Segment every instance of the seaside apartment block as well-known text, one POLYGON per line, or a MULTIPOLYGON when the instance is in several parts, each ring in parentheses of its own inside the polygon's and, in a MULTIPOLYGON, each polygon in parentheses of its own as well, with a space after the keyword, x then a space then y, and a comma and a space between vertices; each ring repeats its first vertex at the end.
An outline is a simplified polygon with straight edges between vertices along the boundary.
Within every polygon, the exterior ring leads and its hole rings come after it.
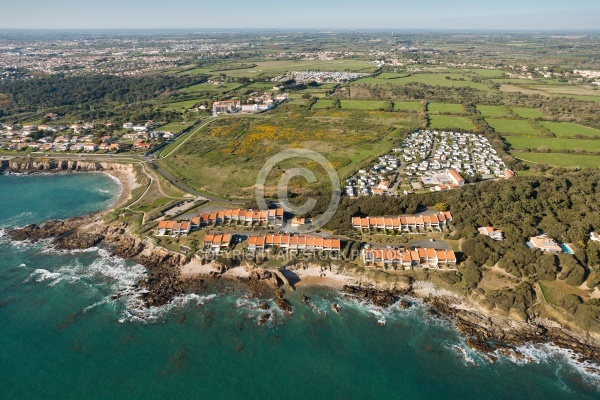
POLYGON ((395 230, 399 232, 410 232, 421 231, 427 229, 438 229, 440 230, 446 226, 448 222, 452 221, 452 216, 450 212, 440 212, 432 215, 406 216, 388 217, 378 216, 380 217, 353 217, 352 222, 353 228, 363 230, 371 231, 376 229, 380 229, 388 231, 395 230))
POLYGON ((456 269, 457 262, 455 253, 451 250, 438 250, 431 248, 422 248, 419 247, 411 249, 371 248, 363 248, 362 253, 362 257, 365 267, 379 268, 384 269, 399 269, 404 270, 418 268, 427 268, 451 270, 456 269))
POLYGON ((267 235, 251 236, 247 239, 248 251, 251 252, 260 253, 272 248, 278 248, 283 249, 289 252, 295 251, 296 252, 341 252, 341 240, 336 238, 324 238, 319 236, 307 235, 272 234, 267 235))
POLYGON ((270 227, 282 227, 284 223, 284 212, 283 208, 278 208, 263 211, 248 209, 227 209, 211 212, 206 212, 199 215, 188 220, 181 221, 167 220, 160 221, 158 225, 156 235, 159 236, 180 236, 187 235, 191 232, 199 229, 203 227, 225 225, 261 226, 270 227))
POLYGON ((262 225, 272 227, 282 227, 284 223, 284 212, 283 208, 278 208, 260 211, 249 209, 228 209, 212 212, 205 212, 192 219, 192 224, 199 227, 225 225, 233 224, 234 225, 243 225, 247 226, 262 225))

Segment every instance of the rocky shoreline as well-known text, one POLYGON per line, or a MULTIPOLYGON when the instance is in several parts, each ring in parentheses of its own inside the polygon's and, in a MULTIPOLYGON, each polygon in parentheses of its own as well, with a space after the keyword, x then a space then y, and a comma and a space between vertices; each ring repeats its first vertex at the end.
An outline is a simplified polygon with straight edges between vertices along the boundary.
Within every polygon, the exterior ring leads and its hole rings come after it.
MULTIPOLYGON (((248 271, 247 276, 230 276, 226 274, 230 266, 221 266, 208 274, 185 278, 181 276, 181 267, 190 261, 188 257, 161 249, 149 247, 129 232, 125 223, 104 224, 99 213, 62 221, 50 221, 40 225, 30 225, 7 232, 14 241, 51 239, 57 249, 82 249, 104 243, 111 248, 112 254, 137 261, 149 270, 148 276, 137 282, 137 288, 142 292, 141 299, 145 307, 158 306, 169 303, 176 297, 187 293, 204 291, 210 282, 232 280, 241 284, 248 290, 250 296, 259 298, 274 297, 276 305, 285 313, 290 314, 294 311, 292 304, 284 297, 285 293, 282 289, 293 290, 294 287, 282 272, 247 266, 243 267, 248 271)), ((426 305, 431 316, 451 322, 466 338, 466 343, 492 361, 496 360, 499 354, 510 355, 516 358, 526 358, 518 351, 518 346, 528 343, 536 344, 551 343, 561 348, 571 350, 577 354, 579 362, 587 361, 600 366, 600 342, 592 334, 584 335, 559 327, 517 320, 492 314, 466 305, 470 301, 465 298, 419 291, 410 278, 390 284, 348 277, 352 283, 343 286, 342 291, 346 296, 371 303, 382 308, 398 303, 401 308, 408 308, 411 304, 403 298, 410 296, 418 298, 426 305)), ((275 316, 267 305, 258 321, 262 324, 275 316)))
POLYGON ((118 170, 132 170, 131 164, 123 164, 112 162, 99 162, 80 160, 59 160, 13 159, 8 160, 0 160, 0 173, 19 173, 23 174, 44 173, 79 172, 92 172, 118 170))

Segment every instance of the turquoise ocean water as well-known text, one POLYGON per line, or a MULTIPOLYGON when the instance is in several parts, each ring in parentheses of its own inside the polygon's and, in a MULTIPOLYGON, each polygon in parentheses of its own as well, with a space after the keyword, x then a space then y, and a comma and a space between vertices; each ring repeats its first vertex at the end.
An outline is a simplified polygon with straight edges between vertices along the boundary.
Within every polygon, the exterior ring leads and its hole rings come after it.
MULTIPOLYGON (((538 363, 518 363, 504 358, 491 365, 469 350, 451 327, 429 319, 421 308, 380 310, 342 299, 331 290, 314 288, 289 295, 296 312, 290 317, 279 316, 275 324, 257 326, 257 301, 246 298, 240 289, 228 295, 206 293, 179 298, 174 304, 141 312, 136 310, 136 293, 130 288, 144 273, 143 266, 110 256, 103 247, 80 252, 55 252, 47 243, 13 244, 0 229, 0 399, 161 399, 166 398, 235 399, 599 399, 598 382, 571 362, 568 355, 546 347, 524 348, 538 363), (308 294, 324 315, 302 304, 300 294, 308 294), (331 302, 342 302, 341 314, 331 312, 331 302), (111 294, 126 293, 119 300, 110 300, 111 294)), ((53 218, 64 218, 107 208, 114 202, 120 189, 114 181, 102 174, 43 176, 0 176, 0 227, 12 227, 53 218)))

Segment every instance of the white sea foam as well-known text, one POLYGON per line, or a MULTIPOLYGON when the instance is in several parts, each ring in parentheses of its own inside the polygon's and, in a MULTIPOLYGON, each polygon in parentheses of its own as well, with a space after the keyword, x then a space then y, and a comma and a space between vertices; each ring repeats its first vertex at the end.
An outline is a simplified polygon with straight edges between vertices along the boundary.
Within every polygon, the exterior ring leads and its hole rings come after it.
POLYGON ((119 319, 119 323, 133 322, 152 323, 162 320, 165 316, 169 314, 172 309, 184 307, 193 301, 199 306, 203 306, 217 296, 214 294, 203 296, 195 294, 188 294, 176 297, 169 303, 161 306, 145 308, 139 298, 139 294, 144 293, 141 291, 133 291, 130 296, 126 296, 126 306, 119 319))
POLYGON ((50 245, 51 246, 47 246, 40 250, 40 253, 47 254, 71 254, 92 253, 99 251, 100 249, 96 246, 85 249, 62 250, 57 250, 54 246, 50 245))
POLYGON ((375 317, 377 323, 381 325, 386 325, 387 321, 406 317, 415 314, 415 313, 424 314, 422 304, 418 299, 408 296, 402 297, 402 299, 408 301, 412 306, 407 309, 400 308, 400 300, 387 307, 382 307, 375 305, 368 300, 365 300, 355 296, 344 296, 337 299, 341 303, 348 307, 354 308, 368 315, 375 317))
POLYGON ((496 354, 499 358, 519 365, 523 365, 531 362, 538 363, 542 363, 546 364, 555 361, 560 365, 567 364, 574 370, 578 371, 586 383, 600 388, 600 365, 586 361, 581 362, 581 357, 575 352, 571 350, 561 348, 553 344, 532 344, 528 343, 516 348, 519 352, 523 354, 525 358, 517 358, 511 355, 496 354))
POLYGON ((23 282, 25 283, 29 282, 33 280, 38 283, 44 282, 52 279, 56 279, 60 277, 60 273, 55 272, 51 272, 45 269, 37 269, 23 282))
POLYGON ((267 313, 269 314, 269 318, 266 320, 266 324, 270 326, 274 325, 277 321, 285 318, 289 315, 277 306, 275 299, 259 299, 247 297, 235 299, 235 306, 243 317, 255 320, 257 323, 261 317, 267 313), (267 303, 268 308, 263 308, 264 303, 267 303))
MULTIPOLYGON (((24 220, 29 221, 33 220, 37 215, 38 214, 34 211, 26 211, 13 216, 4 222, 5 225, 10 226, 22 226, 24 220)), ((29 223, 31 222, 26 222, 29 223)))

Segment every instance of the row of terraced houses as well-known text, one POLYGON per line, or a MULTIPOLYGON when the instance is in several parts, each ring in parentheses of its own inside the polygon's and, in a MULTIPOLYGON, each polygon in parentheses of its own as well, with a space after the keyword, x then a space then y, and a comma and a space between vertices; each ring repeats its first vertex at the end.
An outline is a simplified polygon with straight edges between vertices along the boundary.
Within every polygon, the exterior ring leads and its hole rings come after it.
POLYGON ((262 252, 271 248, 280 248, 289 251, 301 251, 314 252, 318 251, 333 252, 341 252, 341 240, 334 238, 324 238, 319 236, 307 235, 273 234, 267 235, 253 236, 248 237, 248 250, 252 252, 262 252))
POLYGON ((353 217, 352 222, 353 228, 357 229, 366 230, 382 229, 387 230, 393 230, 409 232, 426 229, 441 229, 450 221, 452 221, 452 216, 450 212, 441 212, 431 215, 409 216, 387 217, 353 217))
POLYGON ((171 220, 166 220, 160 221, 157 230, 157 236, 177 236, 186 235, 193 231, 203 227, 230 224, 241 224, 247 226, 259 225, 279 227, 283 226, 284 220, 284 212, 282 208, 278 208, 263 211, 247 209, 228 209, 212 212, 205 212, 196 217, 179 222, 171 220))
POLYGON ((390 249, 364 248, 362 251, 362 257, 366 267, 371 267, 389 269, 409 269, 421 267, 445 269, 456 269, 457 262, 455 253, 451 250, 438 250, 431 248, 417 248, 401 250, 402 249, 390 249))

